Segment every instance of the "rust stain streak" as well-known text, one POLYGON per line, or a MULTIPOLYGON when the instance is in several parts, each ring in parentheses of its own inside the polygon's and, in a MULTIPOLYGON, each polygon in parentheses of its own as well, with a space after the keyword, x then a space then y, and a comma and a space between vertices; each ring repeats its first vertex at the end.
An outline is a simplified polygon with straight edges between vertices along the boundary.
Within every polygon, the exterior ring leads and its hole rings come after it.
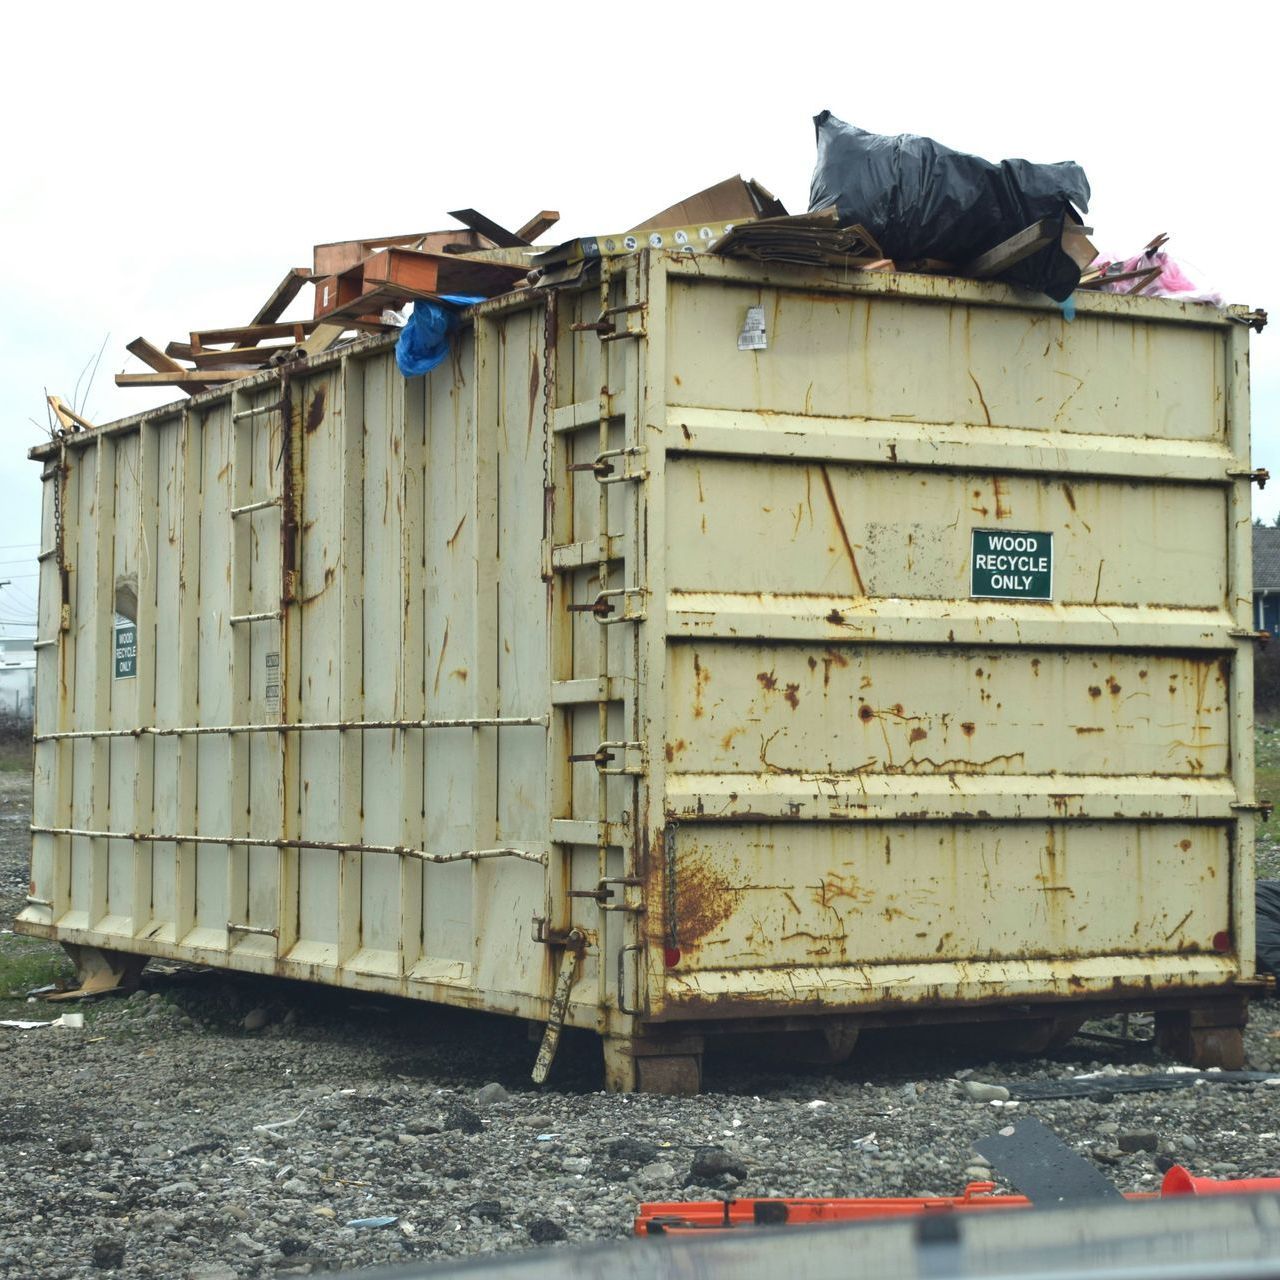
POLYGON ((994 514, 996 519, 1008 519, 1012 514, 1011 509, 1006 502, 1006 494, 1003 480, 997 476, 993 476, 992 484, 995 503, 995 509, 994 514))
POLYGON ((446 618, 441 649, 434 678, 433 691, 438 695, 441 675, 449 638, 449 622, 446 618))
POLYGON ((703 668, 698 654, 695 650, 693 655, 694 677, 695 686, 693 714, 695 718, 702 718, 704 714, 703 698, 705 687, 710 679, 710 672, 703 668))
POLYGON ((988 426, 993 426, 992 418, 980 385, 972 371, 969 371, 969 376, 975 388, 988 426))
POLYGON ((1170 931, 1165 935, 1164 940, 1169 941, 1178 933, 1190 918, 1193 912, 1190 908, 1186 913, 1170 931))
POLYGON ((316 391, 311 400, 304 421, 304 428, 309 435, 319 428, 323 421, 326 401, 326 387, 322 384, 316 391))
POLYGON ((820 464, 819 469, 830 506, 848 558, 859 594, 865 596, 867 592, 857 562, 853 547, 850 541, 842 515, 840 511, 826 465, 820 464))

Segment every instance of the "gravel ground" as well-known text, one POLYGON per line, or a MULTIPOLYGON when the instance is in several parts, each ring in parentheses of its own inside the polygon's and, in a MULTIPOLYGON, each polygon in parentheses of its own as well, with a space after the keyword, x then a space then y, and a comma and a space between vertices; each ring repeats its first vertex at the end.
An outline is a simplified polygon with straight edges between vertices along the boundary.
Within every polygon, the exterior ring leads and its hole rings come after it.
MULTIPOLYGON (((178 968, 145 975, 141 992, 87 1006, 85 1029, 0 1030, 0 1276, 272 1277, 624 1235, 639 1201, 736 1195, 952 1195, 984 1173, 969 1144, 1008 1122, 1009 1108, 968 1097, 963 1080, 995 1083, 1166 1065, 1152 1047, 1105 1045, 1080 1039, 1048 1059, 991 1059, 983 1041, 926 1033, 866 1035, 850 1064, 805 1072, 710 1057, 704 1095, 693 1100, 605 1095, 592 1039, 568 1035, 560 1049, 554 1087, 538 1091, 527 1083, 534 1050, 517 1022, 316 988, 178 968), (354 1219, 397 1218, 386 1226, 352 1226, 354 1219)), ((1280 1089, 1209 1086, 1171 1093, 1018 1104, 1053 1128, 1125 1189, 1153 1189, 1170 1160, 1185 1162, 1197 1175, 1254 1176, 1279 1172, 1280 1089)), ((25 887, 29 777, 0 774, 0 926, 7 926, 25 887)), ((1280 1001, 1256 1003, 1248 1037, 1250 1066, 1280 1070, 1280 1001)), ((0 957, 12 979, 16 961, 54 967, 54 951, 0 934, 0 957)), ((49 1007, 0 1000, 3 1018, 49 1016, 49 1007)))

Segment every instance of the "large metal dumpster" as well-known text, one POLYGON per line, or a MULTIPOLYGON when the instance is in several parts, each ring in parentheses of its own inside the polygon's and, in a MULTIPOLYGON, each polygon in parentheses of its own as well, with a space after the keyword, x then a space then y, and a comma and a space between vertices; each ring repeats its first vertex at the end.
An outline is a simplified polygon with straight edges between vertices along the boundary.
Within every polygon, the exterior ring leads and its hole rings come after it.
POLYGON ((606 264, 600 286, 518 294, 477 306, 446 365, 406 383, 381 338, 35 449, 45 482, 32 887, 19 928, 69 944, 85 972, 155 955, 441 1001, 599 1031, 611 1087, 696 1088, 708 1033, 765 1033, 838 1055, 867 1024, 986 1018, 1041 1043, 1101 1009, 1154 1009, 1164 1041, 1198 1062, 1237 1060, 1253 963, 1250 539, 1247 330, 1230 312, 1160 300, 1080 296, 1072 323, 1048 301, 998 285, 949 278, 784 268, 647 252, 606 264))

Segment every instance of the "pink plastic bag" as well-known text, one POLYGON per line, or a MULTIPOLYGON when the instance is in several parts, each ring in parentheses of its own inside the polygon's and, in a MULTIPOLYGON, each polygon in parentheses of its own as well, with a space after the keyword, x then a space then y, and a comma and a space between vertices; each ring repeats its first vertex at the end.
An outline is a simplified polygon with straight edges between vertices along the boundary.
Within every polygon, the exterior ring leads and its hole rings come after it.
POLYGON ((1127 294, 1137 293, 1142 296, 1175 298, 1187 302, 1206 302, 1218 306, 1222 305, 1222 296, 1215 291, 1200 288, 1185 273, 1177 262, 1159 247, 1164 243, 1165 237, 1158 237, 1142 254, 1122 260, 1101 255, 1091 265, 1090 270, 1111 270, 1115 275, 1160 268, 1160 274, 1140 288, 1134 290, 1139 280, 1129 279, 1102 286, 1100 291, 1127 294))

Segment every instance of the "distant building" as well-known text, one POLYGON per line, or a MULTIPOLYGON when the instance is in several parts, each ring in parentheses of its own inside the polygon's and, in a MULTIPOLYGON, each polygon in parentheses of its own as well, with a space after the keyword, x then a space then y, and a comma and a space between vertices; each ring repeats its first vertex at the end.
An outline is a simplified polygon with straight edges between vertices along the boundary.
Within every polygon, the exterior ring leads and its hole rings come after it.
POLYGON ((33 714, 36 658, 33 637, 0 636, 0 716, 15 716, 21 719, 31 719, 33 714))
POLYGON ((1252 549, 1254 621, 1257 630, 1266 630, 1274 636, 1280 636, 1280 528, 1254 526, 1252 549))

